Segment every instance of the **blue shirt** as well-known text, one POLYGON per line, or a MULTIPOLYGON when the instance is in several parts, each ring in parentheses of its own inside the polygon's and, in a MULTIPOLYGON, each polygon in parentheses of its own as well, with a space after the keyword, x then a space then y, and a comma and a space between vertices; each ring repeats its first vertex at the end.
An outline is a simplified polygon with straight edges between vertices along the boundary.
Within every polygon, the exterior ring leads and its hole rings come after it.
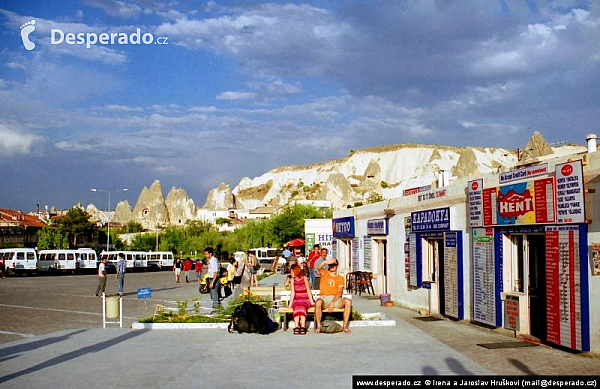
POLYGON ((119 259, 117 262, 117 273, 125 273, 126 271, 126 263, 125 259, 119 259))

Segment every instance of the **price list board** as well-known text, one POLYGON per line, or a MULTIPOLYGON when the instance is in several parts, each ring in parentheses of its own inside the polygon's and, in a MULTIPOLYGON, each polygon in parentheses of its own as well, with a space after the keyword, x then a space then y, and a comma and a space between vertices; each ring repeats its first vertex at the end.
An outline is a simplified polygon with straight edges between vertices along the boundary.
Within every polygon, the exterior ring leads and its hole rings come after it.
POLYGON ((483 190, 483 223, 485 226, 494 225, 498 225, 497 198, 497 188, 488 188, 483 190))
POLYGON ((457 232, 446 232, 444 239, 444 288, 445 314, 455 318, 459 318, 459 280, 458 255, 457 232))
POLYGON ((418 287, 418 279, 417 256, 417 238, 416 234, 412 233, 407 235, 409 239, 409 264, 410 274, 409 285, 413 287, 418 287))
POLYGON ((352 267, 354 271, 360 270, 360 252, 359 248, 360 244, 360 238, 356 237, 352 239, 352 267))
POLYGON ((546 288, 547 310, 547 340, 552 343, 576 350, 582 350, 582 326, 581 283, 579 226, 547 226, 546 231, 546 288))
POLYGON ((554 197, 555 187, 553 178, 542 179, 534 181, 535 211, 535 217, 536 223, 551 223, 555 222, 555 210, 554 197))
POLYGON ((479 227, 483 226, 483 197, 482 193, 483 187, 483 179, 476 179, 478 180, 469 181, 468 186, 469 215, 470 227, 479 227))
POLYGON ((372 271, 372 239, 370 235, 365 235, 363 238, 363 270, 368 271, 372 271))
POLYGON ((473 289, 474 299, 473 303, 474 307, 474 320, 494 326, 496 325, 496 287, 495 276, 496 272, 494 242, 494 230, 491 228, 476 228, 472 230, 473 232, 473 250, 474 282, 473 289))

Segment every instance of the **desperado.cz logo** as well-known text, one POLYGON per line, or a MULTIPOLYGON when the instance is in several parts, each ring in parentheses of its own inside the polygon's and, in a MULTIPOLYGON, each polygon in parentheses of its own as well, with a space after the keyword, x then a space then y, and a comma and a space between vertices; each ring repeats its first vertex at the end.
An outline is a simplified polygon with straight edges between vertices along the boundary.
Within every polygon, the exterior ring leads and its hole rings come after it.
MULTIPOLYGON (((130 44, 143 44, 147 45, 151 44, 168 45, 168 37, 159 37, 155 39, 152 33, 141 33, 141 29, 137 28, 136 31, 129 34, 121 32, 102 33, 98 34, 93 32, 84 33, 66 32, 60 29, 51 29, 51 44, 56 45, 64 43, 71 45, 85 45, 88 49, 93 45, 100 44, 105 45, 112 44, 110 45, 119 44, 123 45, 130 44)), ((36 44, 30 41, 29 36, 35 29, 35 20, 33 20, 21 26, 21 35, 24 46, 27 50, 33 50, 36 44)))

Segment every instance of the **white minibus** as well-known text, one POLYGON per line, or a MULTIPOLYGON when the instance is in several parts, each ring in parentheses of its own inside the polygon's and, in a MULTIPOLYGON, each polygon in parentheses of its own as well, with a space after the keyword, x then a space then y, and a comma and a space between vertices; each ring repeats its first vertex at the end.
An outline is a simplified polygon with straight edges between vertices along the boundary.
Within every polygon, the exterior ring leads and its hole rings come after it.
POLYGON ((148 267, 158 268, 164 270, 171 270, 174 262, 174 258, 172 252, 166 251, 168 252, 148 252, 147 255, 148 267))
POLYGON ((98 265, 98 261, 96 252, 90 248, 79 248, 77 251, 77 255, 76 259, 77 263, 77 267, 81 270, 85 271, 86 270, 93 270, 97 269, 98 265))
POLYGON ((7 249, 0 249, 0 257, 4 258, 5 272, 9 275, 16 273, 31 273, 36 271, 37 267, 37 257, 35 249, 29 248, 9 248, 7 249))
POLYGON ((147 252, 139 251, 133 251, 132 254, 134 258, 134 265, 135 269, 145 270, 148 266, 148 262, 147 258, 148 254, 147 252))
POLYGON ((126 269, 133 270, 135 265, 135 259, 134 252, 130 251, 102 251, 100 255, 100 259, 106 257, 107 259, 106 267, 107 265, 107 270, 116 271, 116 267, 120 252, 124 254, 126 262, 126 269))
POLYGON ((260 266, 269 269, 271 269, 274 259, 277 255, 277 249, 273 248, 268 248, 262 247, 264 248, 251 248, 248 252, 254 253, 258 261, 260 266))
POLYGON ((76 258, 77 250, 71 250, 66 249, 62 250, 40 250, 38 254, 38 271, 51 271, 74 272, 76 268, 76 258))

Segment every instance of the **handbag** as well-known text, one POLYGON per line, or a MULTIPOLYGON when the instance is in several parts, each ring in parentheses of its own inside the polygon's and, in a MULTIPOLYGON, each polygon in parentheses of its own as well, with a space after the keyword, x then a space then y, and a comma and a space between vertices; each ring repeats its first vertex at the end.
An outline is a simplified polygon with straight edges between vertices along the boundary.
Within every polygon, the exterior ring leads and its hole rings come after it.
POLYGON ((336 321, 330 320, 324 320, 321 324, 321 333, 337 333, 342 331, 342 326, 338 323, 336 321))

